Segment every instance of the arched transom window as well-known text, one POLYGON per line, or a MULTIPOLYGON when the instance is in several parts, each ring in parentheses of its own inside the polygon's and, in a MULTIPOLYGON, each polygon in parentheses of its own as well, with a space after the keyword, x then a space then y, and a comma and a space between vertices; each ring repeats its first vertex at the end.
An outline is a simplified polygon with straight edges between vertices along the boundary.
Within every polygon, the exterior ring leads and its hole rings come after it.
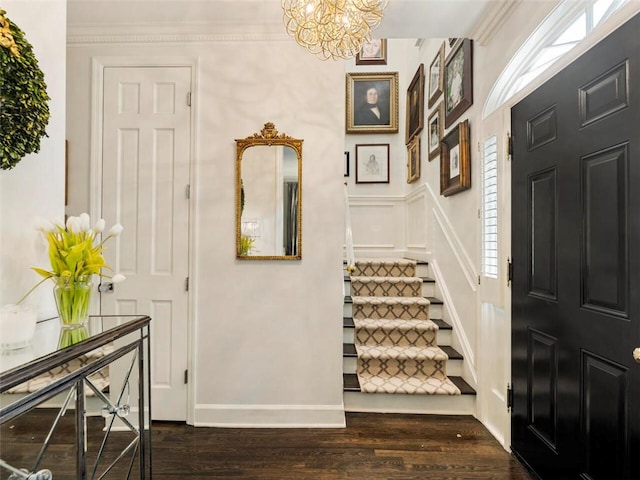
POLYGON ((564 0, 555 8, 525 42, 498 78, 488 97, 483 110, 483 118, 485 118, 522 89, 560 58, 584 39, 590 32, 604 21, 628 0, 592 0, 588 2, 577 2, 573 0, 564 0))

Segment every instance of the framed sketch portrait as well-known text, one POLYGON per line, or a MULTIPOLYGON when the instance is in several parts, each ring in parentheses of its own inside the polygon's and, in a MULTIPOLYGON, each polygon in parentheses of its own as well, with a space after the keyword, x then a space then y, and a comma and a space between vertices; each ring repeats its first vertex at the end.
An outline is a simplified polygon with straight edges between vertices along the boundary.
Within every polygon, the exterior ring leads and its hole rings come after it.
POLYGON ((356 177, 356 183, 389 183, 389 144, 358 144, 355 146, 356 154, 356 167, 355 171, 356 177))
POLYGON ((387 65, 387 39, 379 39, 373 38, 364 42, 359 53, 357 54, 355 59, 356 65, 387 65))
POLYGON ((420 137, 416 136, 407 147, 408 155, 408 170, 407 183, 411 183, 415 181, 420 178, 420 165, 421 161, 420 154, 420 137))
POLYGON ((443 89, 444 73, 444 61, 445 43, 443 42, 438 52, 432 61, 429 68, 429 84, 428 106, 432 107, 441 94, 443 89))
POLYGON ((398 72, 385 72, 383 73, 346 73, 346 133, 398 133, 398 72))
POLYGON ((472 40, 466 38, 456 44, 450 53, 445 63, 445 128, 449 128, 473 103, 472 59, 472 40))
POLYGON ((449 196, 471 188, 470 156, 470 133, 468 119, 459 124, 445 136, 441 143, 440 164, 440 195, 449 196))
POLYGON ((444 124, 443 116, 444 108, 444 103, 442 101, 432 112, 429 117, 427 122, 428 134, 428 158, 430 162, 440 154, 440 143, 442 139, 444 131, 443 123, 444 124))
POLYGON ((415 136, 419 134, 423 129, 424 123, 424 87, 425 81, 424 68, 424 64, 420 64, 407 90, 406 119, 406 138, 405 143, 409 144, 415 136))

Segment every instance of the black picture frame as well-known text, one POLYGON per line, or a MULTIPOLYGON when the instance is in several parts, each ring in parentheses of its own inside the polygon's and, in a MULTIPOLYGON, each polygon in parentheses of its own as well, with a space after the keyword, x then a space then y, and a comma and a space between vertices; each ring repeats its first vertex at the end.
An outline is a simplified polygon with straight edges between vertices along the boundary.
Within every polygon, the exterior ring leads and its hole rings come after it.
POLYGON ((344 153, 344 177, 349 177, 350 175, 350 165, 349 158, 350 154, 347 150, 344 153))
POLYGON ((456 45, 447 58, 445 65, 444 99, 445 105, 445 128, 449 128, 473 103, 473 80, 472 76, 473 66, 473 40, 466 38, 456 44, 456 45))
POLYGON ((444 81, 444 64, 445 42, 443 42, 437 53, 431 63, 429 68, 428 101, 428 107, 431 108, 435 103, 442 93, 444 81))
POLYGON ((389 183, 390 158, 389 160, 390 144, 358 144, 355 146, 356 156, 356 166, 355 170, 356 180, 356 184, 362 184, 389 183))
POLYGON ((424 64, 421 63, 416 71, 412 80, 407 90, 406 107, 406 135, 405 142, 408 146, 416 135, 417 135, 424 129, 424 97, 425 83, 424 64))
POLYGON ((378 39, 372 38, 372 39, 364 42, 359 53, 356 56, 355 61, 356 65, 387 65, 387 39, 378 39))
POLYGON ((430 162, 440 154, 441 149, 440 145, 444 132, 444 103, 441 101, 437 107, 430 114, 427 122, 428 138, 427 144, 428 158, 430 162))

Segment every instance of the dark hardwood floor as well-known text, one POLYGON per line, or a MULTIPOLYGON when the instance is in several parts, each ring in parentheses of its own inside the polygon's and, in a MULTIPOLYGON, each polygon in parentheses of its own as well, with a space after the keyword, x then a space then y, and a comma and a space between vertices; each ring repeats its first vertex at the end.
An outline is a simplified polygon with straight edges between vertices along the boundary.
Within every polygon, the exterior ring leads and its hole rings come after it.
MULTIPOLYGON (((348 413, 346 429, 237 429, 194 427, 172 422, 153 422, 153 478, 163 480, 196 479, 200 480, 241 479, 297 480, 420 479, 438 480, 461 479, 531 480, 524 469, 507 453, 478 421, 469 416, 446 416, 348 413)), ((50 421, 45 412, 3 426, 0 430, 0 451, 4 460, 9 455, 23 462, 38 450, 33 445, 47 431, 50 421)), ((73 427, 70 421, 53 438, 54 442, 43 463, 56 466, 54 479, 74 478, 73 427)), ((89 450, 95 449, 101 438, 101 418, 93 418, 90 425, 89 450)), ((116 432, 110 441, 126 444, 125 434, 116 432)), ((117 469, 104 478, 125 478, 117 469)))

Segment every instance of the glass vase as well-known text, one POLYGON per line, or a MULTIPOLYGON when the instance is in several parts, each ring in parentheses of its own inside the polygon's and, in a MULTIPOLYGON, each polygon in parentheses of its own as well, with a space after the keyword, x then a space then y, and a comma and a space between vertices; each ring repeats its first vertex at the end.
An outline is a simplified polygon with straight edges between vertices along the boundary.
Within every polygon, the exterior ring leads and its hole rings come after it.
POLYGON ((60 322, 63 329, 71 329, 86 326, 88 322, 88 317, 92 291, 92 286, 91 277, 81 277, 73 280, 69 277, 58 277, 54 289, 54 294, 60 322))

